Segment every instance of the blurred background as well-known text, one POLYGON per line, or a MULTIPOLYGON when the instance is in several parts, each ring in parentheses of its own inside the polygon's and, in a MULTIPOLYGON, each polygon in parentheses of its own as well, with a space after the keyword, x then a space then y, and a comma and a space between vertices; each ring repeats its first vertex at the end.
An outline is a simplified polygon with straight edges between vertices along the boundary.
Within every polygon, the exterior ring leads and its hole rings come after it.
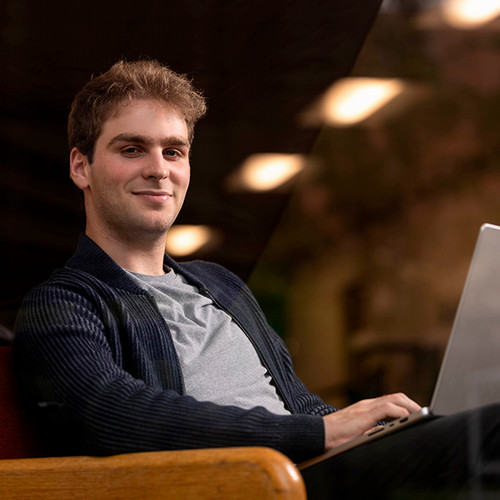
POLYGON ((186 3, 146 0, 139 5, 126 2, 0 0, 0 140, 4 154, 0 156, 0 275, 0 340, 8 343, 22 297, 71 256, 84 223, 80 193, 69 181, 65 126, 73 95, 93 75, 104 71, 119 58, 154 57, 192 78, 208 99, 209 113, 197 126, 192 159, 192 183, 185 207, 167 239, 167 251, 180 260, 198 258, 220 262, 247 281, 261 303, 271 323, 289 346, 297 371, 309 388, 337 406, 365 397, 402 389, 422 404, 428 404, 481 223, 500 223, 500 0, 327 0, 289 1, 194 0, 186 3))

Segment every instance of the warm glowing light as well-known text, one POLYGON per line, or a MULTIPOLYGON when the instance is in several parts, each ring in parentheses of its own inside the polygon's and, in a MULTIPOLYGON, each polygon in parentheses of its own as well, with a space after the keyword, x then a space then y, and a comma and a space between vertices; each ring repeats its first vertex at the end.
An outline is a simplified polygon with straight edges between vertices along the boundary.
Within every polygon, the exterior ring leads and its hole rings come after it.
POLYGON ((168 254, 178 256, 186 256, 195 252, 203 247, 210 242, 213 237, 213 232, 209 227, 200 225, 178 225, 172 227, 167 234, 166 245, 166 250, 168 254))
POLYGON ((234 188, 261 191, 272 190, 284 184, 300 172, 305 167, 305 156, 298 154, 270 154, 254 154, 247 158, 239 170, 230 180, 230 187, 234 188))
POLYGON ((443 19, 449 24, 458 28, 473 28, 486 23, 494 19, 500 15, 500 0, 443 0, 442 9, 443 19))
POLYGON ((323 120, 332 125, 347 126, 358 123, 366 119, 384 106, 403 91, 404 85, 399 79, 351 78, 345 78, 334 84, 325 94, 321 103, 321 113, 323 120))

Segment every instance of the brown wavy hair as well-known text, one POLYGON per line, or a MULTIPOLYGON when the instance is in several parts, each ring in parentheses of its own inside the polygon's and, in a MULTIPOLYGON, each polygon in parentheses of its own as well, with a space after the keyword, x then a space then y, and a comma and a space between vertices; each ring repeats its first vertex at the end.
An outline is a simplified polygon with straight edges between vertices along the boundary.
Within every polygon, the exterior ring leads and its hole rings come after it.
POLYGON ((74 98, 68 120, 68 142, 70 150, 75 146, 80 152, 88 157, 89 162, 93 163, 94 148, 104 123, 116 110, 119 105, 125 101, 135 99, 155 99, 163 101, 173 108, 186 122, 190 142, 193 138, 195 124, 206 112, 206 104, 205 99, 186 76, 176 73, 168 67, 155 60, 142 60, 131 62, 120 60, 104 73, 90 80, 74 98))

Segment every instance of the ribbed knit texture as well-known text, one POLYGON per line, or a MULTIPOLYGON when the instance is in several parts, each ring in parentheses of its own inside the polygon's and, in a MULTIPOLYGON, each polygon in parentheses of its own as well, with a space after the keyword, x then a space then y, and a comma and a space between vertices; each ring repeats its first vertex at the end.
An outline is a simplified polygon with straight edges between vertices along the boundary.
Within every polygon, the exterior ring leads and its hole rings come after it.
POLYGON ((166 256, 166 264, 210 296, 233 317, 249 337, 271 375, 279 393, 293 414, 289 416, 277 416, 260 407, 250 410, 199 402, 184 394, 181 369, 169 330, 152 296, 143 290, 89 238, 82 236, 76 253, 64 269, 57 272, 45 283, 31 291, 25 299, 17 323, 13 351, 15 368, 27 395, 40 410, 55 438, 59 437, 62 453, 110 454, 140 451, 235 446, 268 446, 283 452, 293 460, 300 461, 323 452, 324 428, 320 417, 335 410, 310 393, 294 373, 289 355, 281 339, 268 325, 253 295, 239 278, 218 265, 201 262, 178 264, 166 256))

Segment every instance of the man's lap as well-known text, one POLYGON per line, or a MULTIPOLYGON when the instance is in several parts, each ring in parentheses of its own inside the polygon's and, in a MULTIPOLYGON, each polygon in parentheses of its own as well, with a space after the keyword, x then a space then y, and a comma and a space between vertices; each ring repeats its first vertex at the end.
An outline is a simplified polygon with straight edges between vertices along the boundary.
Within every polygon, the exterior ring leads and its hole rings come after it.
POLYGON ((362 445, 301 471, 305 480, 309 498, 427 498, 457 498, 460 491, 471 491, 487 487, 500 489, 500 403, 450 416, 437 418, 362 445))

